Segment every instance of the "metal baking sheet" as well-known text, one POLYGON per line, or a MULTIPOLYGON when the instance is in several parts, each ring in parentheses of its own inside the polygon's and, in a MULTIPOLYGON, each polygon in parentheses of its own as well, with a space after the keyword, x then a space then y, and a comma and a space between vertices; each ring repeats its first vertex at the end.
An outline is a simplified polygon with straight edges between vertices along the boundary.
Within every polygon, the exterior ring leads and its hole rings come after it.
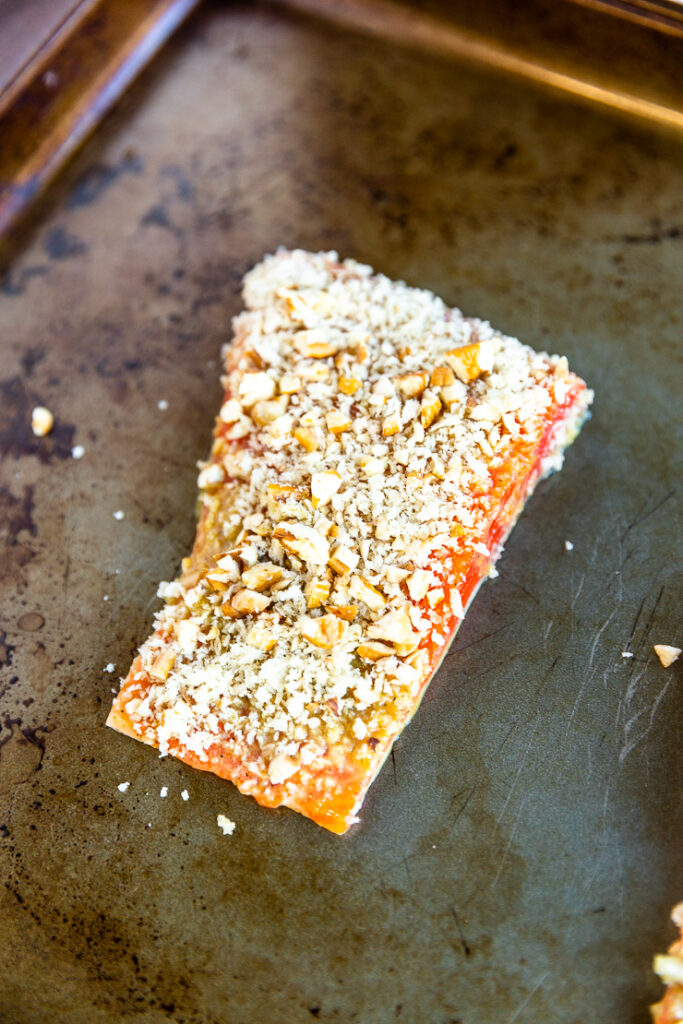
POLYGON ((0 388, 1 673, 0 790, 0 1020, 5 1024, 340 1022, 420 1024, 641 1023, 661 989, 650 968, 652 954, 672 939, 668 910, 682 896, 680 663, 664 671, 651 645, 680 642, 677 489, 680 475, 681 140, 477 68, 406 52, 263 6, 209 7, 190 23, 61 179, 0 286, 2 369, 0 388), (194 534, 195 462, 206 453, 219 396, 219 349, 240 306, 239 280, 248 267, 279 244, 335 249, 423 287, 539 347, 562 352, 596 390, 594 413, 559 474, 543 483, 514 530, 495 580, 484 585, 430 691, 371 791, 359 826, 338 839, 289 811, 266 812, 226 783, 175 762, 104 728, 112 688, 150 627, 157 581, 173 575, 194 534), (29 432, 30 411, 38 402, 55 411, 55 430, 40 441, 29 432), (233 837, 220 835, 217 812, 237 822, 233 837))

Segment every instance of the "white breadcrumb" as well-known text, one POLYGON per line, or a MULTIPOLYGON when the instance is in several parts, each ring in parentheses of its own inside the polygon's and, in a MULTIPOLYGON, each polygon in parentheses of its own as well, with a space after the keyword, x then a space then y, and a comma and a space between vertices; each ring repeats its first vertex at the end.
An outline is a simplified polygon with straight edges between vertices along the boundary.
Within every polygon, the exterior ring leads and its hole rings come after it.
POLYGON ((567 551, 571 551, 574 549, 574 545, 572 541, 568 540, 565 540, 564 544, 566 552, 567 551))
POLYGON ((116 667, 115 663, 109 662, 105 667, 103 671, 107 672, 108 673, 113 673, 116 667))
POLYGON ((627 659, 633 658, 634 656, 633 652, 625 651, 623 651, 621 655, 622 658, 627 659))
POLYGON ((682 652, 680 648, 674 646, 663 644, 654 644, 654 650, 664 668, 667 668, 677 660, 682 652))
POLYGON ((166 786, 162 786, 160 790, 160 798, 162 798, 163 799, 167 797, 168 791, 168 787, 166 786))
POLYGON ((84 456, 85 452, 85 448, 81 445, 77 445, 71 448, 71 453, 73 460, 79 460, 84 456))
POLYGON ((117 785, 118 790, 122 793, 125 793, 129 788, 131 783, 128 781, 126 781, 121 783, 117 785))
POLYGON ((116 510, 113 514, 113 518, 118 521, 124 520, 125 516, 125 512, 122 510, 116 510))
POLYGON ((226 816, 227 815, 219 814, 217 816, 217 825, 222 831, 224 835, 231 835, 235 832, 236 823, 226 816))
POLYGON ((188 801, 189 799, 189 793, 186 789, 182 791, 181 792, 181 797, 183 801, 188 801))
POLYGON ((168 409, 169 405, 168 401, 164 399, 162 399, 158 401, 157 406, 159 410, 164 411, 168 409))
POLYGON ((54 424, 54 415, 48 408, 41 406, 37 406, 32 410, 31 427, 34 435, 38 437, 43 437, 50 433, 54 424))

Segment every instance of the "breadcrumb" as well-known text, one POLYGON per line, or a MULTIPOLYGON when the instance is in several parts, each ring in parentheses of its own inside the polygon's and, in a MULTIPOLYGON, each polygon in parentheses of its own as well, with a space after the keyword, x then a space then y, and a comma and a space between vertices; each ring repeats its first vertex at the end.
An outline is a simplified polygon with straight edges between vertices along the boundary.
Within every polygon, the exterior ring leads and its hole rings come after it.
POLYGON ((43 437, 50 433, 54 424, 54 415, 48 408, 41 406, 37 406, 32 410, 31 425, 34 436, 43 437))

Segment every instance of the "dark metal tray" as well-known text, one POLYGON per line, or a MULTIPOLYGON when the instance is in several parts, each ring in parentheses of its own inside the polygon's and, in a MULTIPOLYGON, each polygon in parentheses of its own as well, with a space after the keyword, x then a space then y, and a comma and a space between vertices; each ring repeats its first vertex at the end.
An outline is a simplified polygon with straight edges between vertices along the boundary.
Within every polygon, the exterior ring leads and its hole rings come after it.
POLYGON ((418 55, 265 7, 236 5, 200 11, 87 146, 50 195, 0 288, 3 359, 0 386, 1 673, 0 790, 0 1020, 5 1024, 163 1024, 303 1024, 310 1021, 417 1024, 603 1024, 644 1022, 660 987, 650 970, 652 954, 671 940, 668 910, 683 894, 680 663, 665 671, 652 653, 653 642, 680 643, 677 498, 680 440, 681 138, 470 65, 418 55), (372 790, 359 827, 338 839, 289 811, 266 812, 223 781, 191 770, 104 728, 112 688, 149 629, 157 580, 171 577, 193 538, 196 460, 205 454, 219 397, 219 348, 228 336, 244 270, 279 244, 336 249, 441 295, 539 347, 562 352, 596 390, 594 415, 566 460, 565 470, 540 486, 509 541, 497 579, 484 586, 422 706, 372 790), (29 432, 30 411, 39 402, 55 411, 56 429, 40 441, 29 432), (223 838, 215 824, 219 811, 237 821, 235 836, 223 838))

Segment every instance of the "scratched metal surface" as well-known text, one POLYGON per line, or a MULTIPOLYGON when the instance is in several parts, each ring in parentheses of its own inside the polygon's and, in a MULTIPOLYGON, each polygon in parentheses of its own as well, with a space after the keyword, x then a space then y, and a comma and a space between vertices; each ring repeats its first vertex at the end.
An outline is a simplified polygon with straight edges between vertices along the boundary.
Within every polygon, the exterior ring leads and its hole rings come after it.
POLYGON ((659 988, 649 969, 652 953, 671 940, 668 910, 682 895, 680 670, 660 667, 651 644, 680 641, 676 567, 676 416, 680 392, 681 150, 679 142, 486 73, 403 54, 262 7, 207 8, 182 34, 87 148, 56 189, 0 288, 2 363, 0 403, 1 486, 0 1015, 3 1024, 331 1022, 443 1024, 643 1022, 659 988), (217 361, 246 267, 278 244, 336 248, 456 302, 535 344, 563 352, 596 389, 595 412, 560 473, 540 487, 508 543, 498 579, 484 586, 424 703, 371 792, 360 827, 337 839, 290 812, 265 812, 224 782, 184 767, 103 728, 112 689, 149 627, 157 580, 170 577, 192 539, 196 460, 206 452, 219 393, 217 361), (38 400, 56 412, 56 429, 41 442, 28 433, 30 410, 38 400), (217 811, 237 821, 235 836, 223 838, 216 826, 217 811), (80 462, 69 457, 74 443, 86 447, 80 462))

